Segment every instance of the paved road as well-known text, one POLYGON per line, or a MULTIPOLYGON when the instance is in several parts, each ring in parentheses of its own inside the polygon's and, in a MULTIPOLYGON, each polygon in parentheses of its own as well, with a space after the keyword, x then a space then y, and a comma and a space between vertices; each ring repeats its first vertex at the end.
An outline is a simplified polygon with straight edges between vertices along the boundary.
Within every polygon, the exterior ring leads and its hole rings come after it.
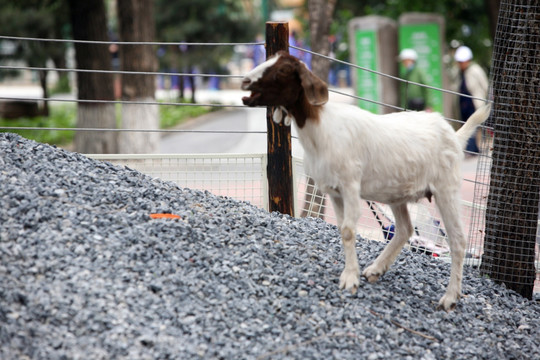
MULTIPOLYGON (((160 152, 165 153, 266 153, 266 134, 242 134, 204 133, 180 133, 178 134, 164 136, 160 152)), ((181 128, 196 130, 216 130, 266 131, 266 110, 262 108, 249 108, 245 107, 214 112, 181 128)), ((197 100, 201 103, 209 103, 216 102, 224 104, 241 105, 241 98, 248 92, 237 90, 205 91, 198 91, 197 100)), ((334 101, 348 103, 352 102, 351 98, 331 91, 330 98, 334 101)), ((299 157, 303 157, 303 151, 298 141, 293 138, 293 155, 299 157)), ((344 93, 352 93, 352 89, 339 89, 344 93)), ((157 93, 158 98, 166 98, 167 94, 157 93)), ((293 137, 295 133, 293 129, 293 137)))
POLYGON ((180 154, 199 153, 257 153, 266 151, 266 134, 253 134, 244 132, 255 131, 266 131, 265 109, 238 108, 230 110, 221 110, 207 114, 199 118, 190 121, 178 128, 187 132, 164 134, 159 152, 166 154, 176 153, 180 154), (237 131, 245 133, 224 133, 219 131, 237 131))

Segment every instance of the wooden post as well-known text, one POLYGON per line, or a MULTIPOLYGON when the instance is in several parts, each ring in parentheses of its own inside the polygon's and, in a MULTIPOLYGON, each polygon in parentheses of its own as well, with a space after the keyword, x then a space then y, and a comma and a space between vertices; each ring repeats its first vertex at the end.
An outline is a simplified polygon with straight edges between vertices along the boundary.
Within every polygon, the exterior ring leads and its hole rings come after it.
MULTIPOLYGON (((275 211, 292 216, 294 216, 294 201, 292 167, 291 136, 290 126, 286 126, 282 124, 275 124, 272 119, 273 107, 267 107, 267 154, 268 158, 267 173, 269 197, 269 212, 275 211)), ((289 37, 288 23, 284 22, 266 22, 266 54, 267 58, 282 50, 288 52, 288 35, 289 37)))

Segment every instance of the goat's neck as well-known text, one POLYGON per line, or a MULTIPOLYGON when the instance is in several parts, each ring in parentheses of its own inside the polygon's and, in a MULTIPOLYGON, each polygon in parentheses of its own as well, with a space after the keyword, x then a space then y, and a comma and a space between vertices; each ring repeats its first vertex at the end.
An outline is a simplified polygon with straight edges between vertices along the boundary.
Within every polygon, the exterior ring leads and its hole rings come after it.
POLYGON ((288 109, 289 113, 294 117, 294 121, 297 128, 299 140, 307 154, 316 154, 319 149, 320 144, 327 136, 321 126, 320 113, 325 105, 314 106, 305 100, 302 106, 296 106, 288 109))
POLYGON ((288 113, 293 116, 297 125, 299 129, 302 129, 308 121, 319 122, 319 114, 322 106, 315 106, 310 104, 305 96, 301 96, 299 100, 293 104, 286 107, 288 113))

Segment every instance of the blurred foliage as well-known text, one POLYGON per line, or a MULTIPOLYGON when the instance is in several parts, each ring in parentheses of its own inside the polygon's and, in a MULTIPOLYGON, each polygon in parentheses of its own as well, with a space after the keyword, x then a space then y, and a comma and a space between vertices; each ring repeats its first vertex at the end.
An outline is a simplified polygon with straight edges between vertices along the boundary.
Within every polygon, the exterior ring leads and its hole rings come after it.
MULTIPOLYGON (((486 9, 486 0, 444 0, 433 2, 422 0, 338 0, 331 29, 334 53, 338 59, 349 60, 347 22, 354 17, 369 15, 387 16, 396 20, 405 12, 428 12, 442 14, 446 21, 446 38, 448 45, 453 39, 471 47, 478 62, 486 68, 490 63, 492 38, 489 33, 489 21, 486 9)), ((251 42, 262 29, 262 9, 255 6, 255 2, 242 0, 155 0, 156 40, 168 42, 251 42)), ((0 35, 52 38, 70 38, 69 10, 66 0, 0 0, 0 35)), ((162 69, 192 72, 194 65, 202 72, 224 73, 226 65, 234 51, 234 46, 200 46, 180 47, 172 45, 160 47, 158 53, 162 69)), ((65 59, 66 44, 50 42, 14 41, 15 52, 8 54, 0 54, 0 61, 9 57, 24 60, 30 66, 44 66, 48 57, 56 62, 65 59)), ((304 28, 303 43, 309 45, 309 31, 306 0, 302 11, 297 15, 304 28)), ((116 10, 113 0, 104 0, 110 9, 109 30, 114 33, 116 10)), ((280 2, 276 0, 261 0, 261 4, 271 10, 280 10, 280 2)), ((13 76, 13 72, 2 70, 0 76, 13 76)))
MULTIPOLYGON (((50 113, 48 117, 44 116, 40 116, 27 118, 9 119, 4 119, 0 118, 0 126, 5 127, 37 127, 72 128, 76 126, 76 104, 63 104, 50 107, 50 113)), ((10 130, 2 129, 1 132, 12 132, 17 133, 26 138, 34 140, 39 142, 58 145, 63 145, 71 142, 74 135, 74 131, 54 130, 50 131, 36 130, 10 130)))
POLYGON ((50 90, 50 95, 59 94, 66 94, 71 92, 69 81, 69 79, 67 76, 63 76, 58 78, 58 80, 50 90))
MULTIPOLYGON (((69 14, 66 0, 20 0, 16 1, 0 0, 0 34, 8 36, 44 38, 65 38, 66 33, 69 29, 69 14)), ((14 52, 1 55, 0 60, 11 59, 23 60, 31 67, 45 67, 48 59, 55 61, 65 61, 66 43, 15 40, 10 42, 14 47, 14 52)), ((4 72, 0 72, 0 80, 3 74, 11 74, 4 72)))
MULTIPOLYGON (((219 43, 230 42, 245 42, 254 41, 257 18, 245 8, 245 1, 239 0, 156 0, 155 5, 156 28, 157 40, 167 42, 191 42, 204 43, 215 42, 219 43)), ((177 69, 183 71, 191 71, 194 66, 198 67, 199 71, 206 73, 223 73, 226 65, 234 51, 234 46, 167 46, 160 49, 159 53, 161 66, 170 69, 177 69)))
MULTIPOLYGON (((54 128, 72 128, 76 127, 77 108, 75 103, 69 103, 65 104, 55 105, 50 107, 51 111, 49 116, 26 117, 14 119, 6 119, 0 118, 0 127, 31 127, 54 128)), ((212 108, 201 106, 191 106, 159 105, 160 127, 162 129, 170 128, 181 124, 187 120, 214 111, 219 108, 212 108)), ((74 131, 58 130, 45 131, 41 130, 18 130, 0 129, 0 132, 12 132, 17 133, 26 138, 45 143, 57 145, 65 145, 73 142, 74 131)), ((121 105, 117 103, 116 110, 116 115, 119 122, 121 118, 121 105)))

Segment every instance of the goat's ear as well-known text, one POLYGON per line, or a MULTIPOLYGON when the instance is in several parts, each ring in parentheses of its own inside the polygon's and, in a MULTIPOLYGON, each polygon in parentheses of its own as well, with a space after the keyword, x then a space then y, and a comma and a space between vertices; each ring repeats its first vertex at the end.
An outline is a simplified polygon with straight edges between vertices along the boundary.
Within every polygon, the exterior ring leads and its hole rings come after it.
POLYGON ((328 88, 325 82, 312 73, 302 62, 299 66, 299 75, 301 82, 303 88, 308 101, 312 105, 321 105, 325 104, 328 100, 328 88))

